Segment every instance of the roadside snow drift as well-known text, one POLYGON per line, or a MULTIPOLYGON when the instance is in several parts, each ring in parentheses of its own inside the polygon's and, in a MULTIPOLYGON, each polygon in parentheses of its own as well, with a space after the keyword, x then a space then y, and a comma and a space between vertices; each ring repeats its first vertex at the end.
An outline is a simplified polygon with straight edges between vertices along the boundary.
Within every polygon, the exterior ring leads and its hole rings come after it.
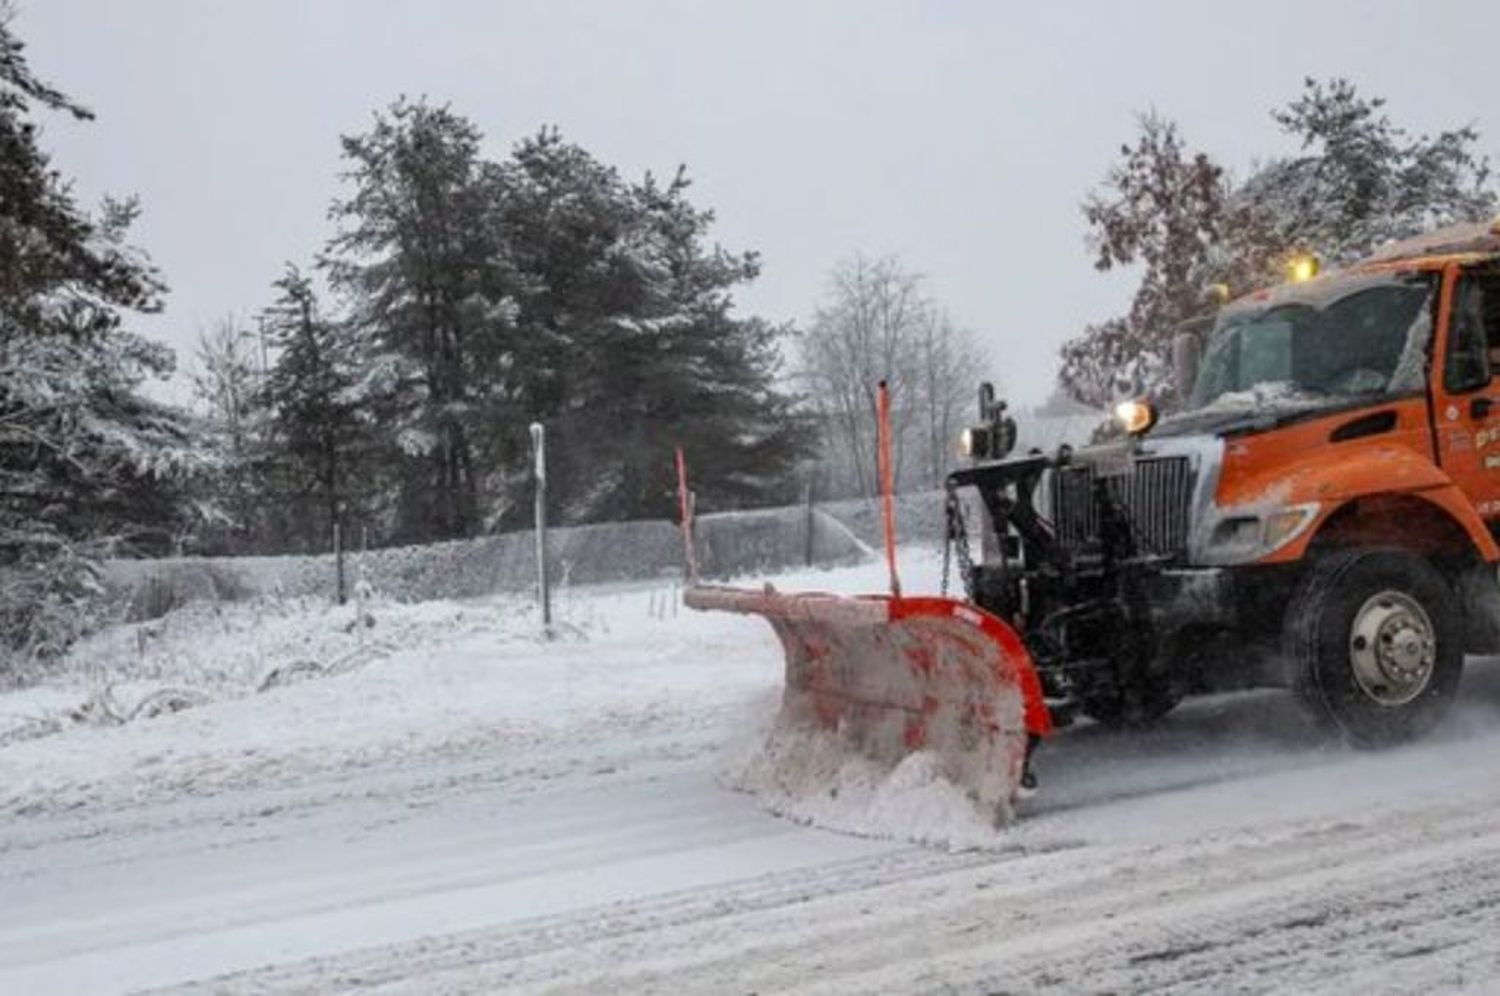
MULTIPOLYGON (((578 770, 612 776, 669 760, 720 755, 724 741, 735 743, 735 758, 721 765, 724 785, 754 795, 766 809, 805 824, 866 836, 961 848, 998 846, 995 824, 1009 813, 986 811, 945 777, 937 758, 918 753, 893 770, 864 759, 831 736, 775 726, 768 706, 781 692, 784 664, 780 646, 763 620, 684 610, 675 582, 572 588, 561 597, 551 638, 543 634, 532 602, 515 596, 406 604, 376 600, 339 608, 316 599, 261 599, 230 603, 194 603, 154 622, 116 626, 78 645, 49 684, 0 697, 0 813, 35 813, 220 792, 252 785, 285 786, 422 757, 467 757, 532 788, 578 770), (135 717, 136 707, 164 694, 187 709, 135 717)), ((878 564, 778 577, 784 587, 854 592, 878 590, 884 579, 878 564)), ((906 555, 909 580, 920 588, 939 567, 931 552, 906 555)))
MULTIPOLYGON (((513 596, 406 604, 376 600, 337 608, 314 598, 191 605, 150 623, 116 626, 79 644, 44 685, 0 696, 0 813, 40 813, 215 793, 250 786, 286 786, 426 757, 467 758, 530 789, 576 771, 618 775, 658 763, 717 756, 726 737, 755 721, 759 700, 780 690, 783 665, 779 644, 761 621, 683 610, 675 582, 570 588, 559 597, 552 634, 543 634, 531 601, 513 596), (164 694, 184 709, 137 714, 138 705, 164 694)), ((879 583, 880 570, 866 566, 783 577, 783 584, 860 591, 879 583)), ((876 836, 901 825, 885 806, 863 827, 852 810, 837 818, 828 807, 798 812, 798 818, 876 836)), ((850 773, 850 799, 859 780, 874 786, 874 772, 850 773)), ((786 809, 786 795, 768 788, 768 805, 786 809)))

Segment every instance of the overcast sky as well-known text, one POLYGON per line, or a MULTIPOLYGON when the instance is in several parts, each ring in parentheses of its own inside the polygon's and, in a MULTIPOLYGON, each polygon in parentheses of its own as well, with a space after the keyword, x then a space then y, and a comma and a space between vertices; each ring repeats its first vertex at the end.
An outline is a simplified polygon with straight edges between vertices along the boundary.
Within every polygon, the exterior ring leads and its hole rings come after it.
POLYGON ((44 141, 83 197, 136 192, 145 206, 135 239, 152 254, 173 288, 166 313, 145 325, 188 354, 198 330, 226 313, 250 314, 267 303, 283 261, 309 262, 330 232, 325 209, 337 190, 338 134, 364 130, 372 112, 404 93, 450 102, 484 131, 494 157, 545 123, 631 175, 688 165, 697 202, 717 210, 720 243, 763 253, 763 277, 738 295, 743 310, 803 322, 816 306, 833 262, 855 251, 895 255, 929 278, 929 291, 991 345, 1003 388, 1021 403, 1039 402, 1051 390, 1057 346, 1087 323, 1122 309, 1130 280, 1097 275, 1085 250, 1079 204, 1133 133, 1133 116, 1152 107, 1180 122, 1188 139, 1241 173, 1257 159, 1289 150, 1267 113, 1296 95, 1306 74, 1350 76, 1366 93, 1386 96, 1395 119, 1421 131, 1475 122, 1490 153, 1500 152, 1500 1, 1309 0, 1218 5, 1200 2, 666 2, 518 3, 472 0, 21 0, 14 29, 27 41, 33 68, 99 114, 85 126, 50 116, 44 141))

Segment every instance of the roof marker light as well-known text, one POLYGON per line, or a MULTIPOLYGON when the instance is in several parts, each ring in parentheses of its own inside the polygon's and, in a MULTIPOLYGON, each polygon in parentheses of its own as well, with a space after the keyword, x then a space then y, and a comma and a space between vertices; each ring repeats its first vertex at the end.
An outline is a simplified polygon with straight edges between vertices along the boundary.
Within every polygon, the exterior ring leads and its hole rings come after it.
POLYGON ((1290 280, 1294 283, 1300 283, 1312 280, 1320 273, 1321 267, 1317 257, 1310 253, 1297 253, 1290 258, 1287 264, 1287 269, 1290 280))

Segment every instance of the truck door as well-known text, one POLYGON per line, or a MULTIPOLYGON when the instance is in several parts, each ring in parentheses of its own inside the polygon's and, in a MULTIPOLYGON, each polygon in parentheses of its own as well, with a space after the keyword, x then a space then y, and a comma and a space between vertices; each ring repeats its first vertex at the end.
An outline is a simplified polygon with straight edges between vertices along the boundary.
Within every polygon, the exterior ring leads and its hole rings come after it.
POLYGON ((1460 269, 1452 286, 1441 374, 1435 395, 1436 432, 1442 467, 1468 496, 1493 533, 1500 529, 1500 268, 1490 267, 1460 269))

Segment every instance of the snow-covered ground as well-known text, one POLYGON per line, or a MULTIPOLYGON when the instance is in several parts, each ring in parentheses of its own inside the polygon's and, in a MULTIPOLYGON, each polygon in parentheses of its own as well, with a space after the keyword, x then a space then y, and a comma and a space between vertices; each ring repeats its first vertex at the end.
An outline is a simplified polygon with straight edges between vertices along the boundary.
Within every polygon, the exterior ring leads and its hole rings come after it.
MULTIPOLYGON (((82 645, 48 685, 0 697, 0 993, 124 992, 162 988, 212 992, 495 992, 1330 991, 1493 991, 1500 977, 1500 673, 1474 661, 1461 708, 1438 738, 1400 751, 1359 755, 1316 737, 1283 694, 1259 693, 1189 702, 1154 733, 1121 734, 1082 724, 1045 745, 1037 764, 1042 789, 1015 826, 993 830, 918 764, 889 779, 844 777, 839 797, 760 799, 726 787, 755 783, 756 749, 774 711, 782 661, 770 629, 753 619, 684 611, 669 584, 574 589, 560 600, 556 638, 541 640, 534 610, 516 598, 369 607, 374 626, 359 625, 354 607, 267 602, 195 607, 146 627, 118 628, 82 645), (138 703, 167 695, 195 707, 127 720, 138 703)), ((877 565, 778 578, 781 587, 876 590, 884 581, 877 565)), ((903 560, 908 591, 935 588, 937 561, 914 551, 903 560)))

